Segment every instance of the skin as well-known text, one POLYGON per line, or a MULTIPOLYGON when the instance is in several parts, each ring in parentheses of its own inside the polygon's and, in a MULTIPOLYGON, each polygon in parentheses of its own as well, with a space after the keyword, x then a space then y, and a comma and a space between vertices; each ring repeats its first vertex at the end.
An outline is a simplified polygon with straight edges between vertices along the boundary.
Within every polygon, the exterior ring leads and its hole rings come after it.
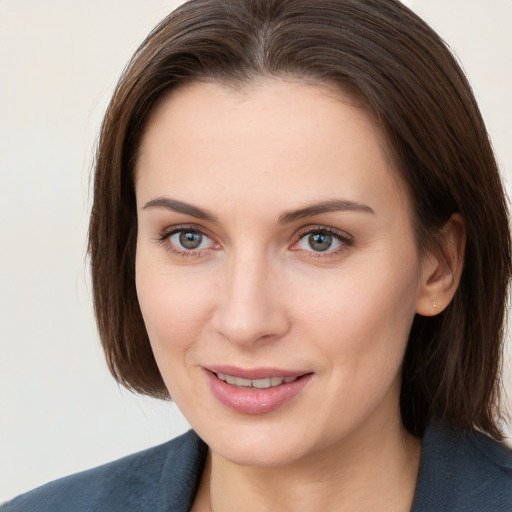
POLYGON ((216 83, 194 84, 173 92, 151 116, 142 140, 136 171, 138 219, 136 278, 139 301, 158 366, 174 401, 211 450, 193 510, 243 510, 292 510, 324 511, 337 510, 411 510, 422 445, 402 428, 399 409, 400 370, 414 314, 437 314, 450 302, 460 276, 459 256, 463 250, 463 223, 455 216, 447 226, 447 258, 420 257, 412 233, 410 200, 398 180, 381 133, 368 114, 342 94, 327 87, 292 81, 264 79, 239 91, 216 83), (264 414, 242 414, 223 405, 212 393, 203 368, 226 363, 241 368, 280 368, 313 375, 299 394, 279 408, 264 414), (286 217, 286 213, 332 201, 345 201, 342 209, 286 217), (311 246, 310 233, 333 230, 332 245, 323 252, 311 246), (193 230, 204 234, 199 249, 191 250, 180 245, 180 235, 193 230), (202 219, 193 210, 176 211, 171 198, 209 213, 202 219))

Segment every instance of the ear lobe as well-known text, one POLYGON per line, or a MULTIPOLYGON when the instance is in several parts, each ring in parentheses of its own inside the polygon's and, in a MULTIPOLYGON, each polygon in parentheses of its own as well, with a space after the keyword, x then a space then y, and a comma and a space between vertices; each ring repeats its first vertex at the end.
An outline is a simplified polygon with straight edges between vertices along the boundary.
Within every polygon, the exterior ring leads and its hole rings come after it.
POLYGON ((426 254, 423 261, 423 267, 417 301, 416 308, 417 313, 424 316, 433 316, 443 311, 450 303, 458 287, 463 268, 466 240, 466 232, 464 220, 460 214, 454 213, 442 228, 439 240, 439 251, 431 251, 426 254))

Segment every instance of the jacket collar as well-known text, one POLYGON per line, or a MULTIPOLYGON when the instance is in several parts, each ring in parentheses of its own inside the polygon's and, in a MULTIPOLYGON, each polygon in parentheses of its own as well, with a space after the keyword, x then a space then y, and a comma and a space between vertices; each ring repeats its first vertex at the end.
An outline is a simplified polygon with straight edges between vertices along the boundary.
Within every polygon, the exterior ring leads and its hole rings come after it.
POLYGON ((485 435, 475 431, 464 432, 450 429, 438 422, 434 421, 429 426, 424 437, 417 487, 412 512, 481 512, 485 510, 496 512, 510 512, 512 508, 512 452, 504 445, 492 440, 485 435))

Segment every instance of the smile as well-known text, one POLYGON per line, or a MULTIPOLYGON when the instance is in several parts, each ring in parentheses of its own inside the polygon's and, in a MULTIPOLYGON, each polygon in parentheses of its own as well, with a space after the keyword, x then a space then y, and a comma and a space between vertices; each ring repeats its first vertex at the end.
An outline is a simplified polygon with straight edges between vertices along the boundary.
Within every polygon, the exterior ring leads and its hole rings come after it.
POLYGON ((254 415, 265 414, 280 408, 294 399, 297 395, 301 395, 308 384, 313 378, 314 374, 266 368, 247 370, 231 367, 205 369, 204 373, 213 396, 222 404, 228 408, 238 413, 254 415))
POLYGON ((267 389, 276 387, 286 383, 286 384, 291 383, 298 379, 298 376, 290 377, 272 377, 257 379, 248 379, 229 375, 221 373, 216 373, 217 377, 228 384, 243 388, 248 388, 267 389))

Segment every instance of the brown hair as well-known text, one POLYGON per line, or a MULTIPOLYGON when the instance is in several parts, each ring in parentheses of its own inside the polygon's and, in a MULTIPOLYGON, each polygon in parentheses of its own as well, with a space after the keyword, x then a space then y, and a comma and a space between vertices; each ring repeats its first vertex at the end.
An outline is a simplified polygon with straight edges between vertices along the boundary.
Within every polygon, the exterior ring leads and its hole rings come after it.
POLYGON ((459 212, 466 221, 467 243, 462 280, 453 300, 446 310, 435 317, 415 317, 403 366, 401 409, 404 426, 413 434, 421 436, 430 417, 437 417, 458 428, 478 428, 499 439, 501 433, 497 424, 504 314, 511 269, 510 235, 504 194, 490 142, 471 89, 461 69, 439 36, 411 11, 395 0, 190 0, 165 18, 139 47, 118 83, 103 123, 97 155, 89 239, 96 316, 109 367, 116 379, 130 389, 161 398, 168 396, 149 343, 137 299, 134 270, 137 224, 133 175, 137 148, 150 112, 170 89, 207 79, 242 86, 261 76, 282 77, 287 75, 332 84, 357 97, 376 118, 386 134, 395 159, 397 171, 410 193, 417 243, 420 250, 436 247, 437 233, 454 212, 459 212))

